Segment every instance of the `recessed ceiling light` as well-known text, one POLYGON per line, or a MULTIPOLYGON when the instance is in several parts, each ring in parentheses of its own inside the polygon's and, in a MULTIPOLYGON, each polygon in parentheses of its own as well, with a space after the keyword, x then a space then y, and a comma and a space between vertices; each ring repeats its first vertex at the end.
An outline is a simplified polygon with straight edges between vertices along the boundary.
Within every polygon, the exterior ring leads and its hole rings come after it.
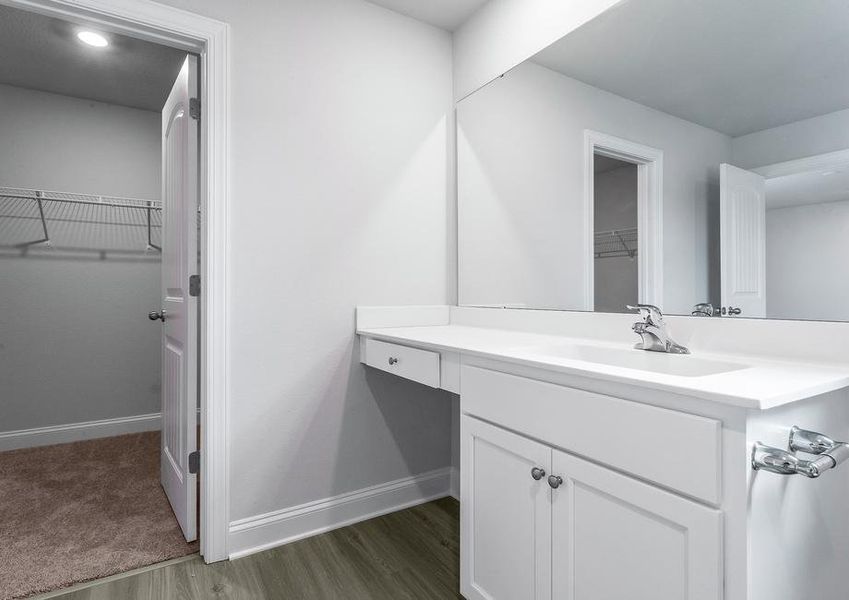
POLYGON ((95 47, 104 47, 108 46, 108 40, 102 35, 98 33, 90 31, 81 31, 76 35, 82 42, 95 47))

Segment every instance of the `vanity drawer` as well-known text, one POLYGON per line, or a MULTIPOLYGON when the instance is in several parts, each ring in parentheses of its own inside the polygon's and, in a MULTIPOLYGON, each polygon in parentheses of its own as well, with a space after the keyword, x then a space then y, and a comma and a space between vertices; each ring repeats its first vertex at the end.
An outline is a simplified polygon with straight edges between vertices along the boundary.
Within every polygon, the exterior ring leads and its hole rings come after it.
POLYGON ((463 412, 494 423, 549 444, 711 503, 719 504, 721 497, 721 421, 631 401, 470 366, 463 366, 461 404, 463 412))
POLYGON ((365 339, 365 364, 372 367, 436 388, 440 387, 440 357, 439 353, 381 341, 369 338, 365 339))

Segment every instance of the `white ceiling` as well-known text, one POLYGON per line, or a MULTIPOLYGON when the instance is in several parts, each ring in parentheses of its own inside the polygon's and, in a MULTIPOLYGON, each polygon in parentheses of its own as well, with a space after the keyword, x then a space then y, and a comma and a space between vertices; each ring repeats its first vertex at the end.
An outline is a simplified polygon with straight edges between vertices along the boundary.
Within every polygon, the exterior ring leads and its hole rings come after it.
POLYGON ((95 48, 79 42, 76 35, 84 26, 0 5, 0 83, 137 108, 160 111, 186 55, 178 50, 129 37, 105 33, 111 44, 105 48, 95 48))
POLYGON ((453 31, 461 25, 488 0, 368 0, 373 3, 424 22, 449 31, 453 31))
POLYGON ((766 203, 767 209, 773 209, 805 205, 844 201, 849 201, 849 165, 835 169, 827 169, 767 179, 766 184, 766 203))
POLYGON ((583 82, 734 137, 849 107, 849 4, 842 0, 626 0, 538 54, 533 60, 583 82))

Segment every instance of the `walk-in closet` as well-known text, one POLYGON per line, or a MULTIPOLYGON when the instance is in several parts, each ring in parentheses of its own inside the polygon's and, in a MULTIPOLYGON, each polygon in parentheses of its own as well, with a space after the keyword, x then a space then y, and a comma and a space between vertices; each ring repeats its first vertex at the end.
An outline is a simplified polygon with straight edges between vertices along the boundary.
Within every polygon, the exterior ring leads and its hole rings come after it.
POLYGON ((197 533, 183 531, 162 482, 163 430, 163 323, 148 316, 162 307, 163 257, 169 251, 163 233, 163 137, 166 101, 187 67, 187 52, 98 29, 93 24, 70 22, 0 5, 0 223, 0 542, 0 599, 19 598, 197 553, 197 533))

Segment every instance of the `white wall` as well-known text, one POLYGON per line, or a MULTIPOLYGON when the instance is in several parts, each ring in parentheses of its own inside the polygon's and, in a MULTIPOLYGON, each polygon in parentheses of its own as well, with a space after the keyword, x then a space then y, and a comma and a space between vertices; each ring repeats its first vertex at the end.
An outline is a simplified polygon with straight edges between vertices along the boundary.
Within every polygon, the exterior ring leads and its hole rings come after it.
POLYGON ((766 283, 767 317, 783 319, 849 320, 849 278, 846 267, 846 258, 849 254, 849 202, 844 201, 773 209, 766 212, 766 283))
MULTIPOLYGON (((0 432, 159 412, 160 329, 149 322, 145 315, 159 304, 159 259, 134 260, 69 258, 58 253, 52 258, 21 258, 17 251, 0 252, 0 432)), ((160 193, 160 116, 155 113, 0 85, 0 185, 159 199, 160 193)))
MULTIPOLYGON (((638 227, 638 174, 636 165, 629 164, 623 166, 594 174, 594 231, 597 232, 638 227)), ((598 312, 629 312, 625 305, 638 303, 638 259, 625 256, 603 256, 594 259, 594 309, 598 312)))
POLYGON ((583 203, 584 129, 590 129, 663 150, 664 154, 664 312, 688 315, 693 304, 709 296, 709 232, 707 215, 718 198, 718 166, 730 157, 729 137, 592 87, 528 61, 458 104, 459 303, 464 304, 520 304, 540 308, 573 309, 583 307, 583 272, 584 236, 583 203), (490 266, 497 263, 497 274, 490 266))
POLYGON ((452 127, 451 35, 366 2, 346 0, 261 0, 248 4, 222 0, 166 0, 172 4, 231 23, 232 40, 231 153, 232 159, 231 284, 231 520, 241 519, 451 465, 451 403, 449 395, 359 365, 354 346, 354 307, 359 304, 445 304, 452 276, 447 245, 450 194, 449 161, 452 127))
POLYGON ((529 58, 547 46, 619 2, 619 0, 534 0, 490 0, 454 33, 454 81, 455 99, 460 99, 529 58))

